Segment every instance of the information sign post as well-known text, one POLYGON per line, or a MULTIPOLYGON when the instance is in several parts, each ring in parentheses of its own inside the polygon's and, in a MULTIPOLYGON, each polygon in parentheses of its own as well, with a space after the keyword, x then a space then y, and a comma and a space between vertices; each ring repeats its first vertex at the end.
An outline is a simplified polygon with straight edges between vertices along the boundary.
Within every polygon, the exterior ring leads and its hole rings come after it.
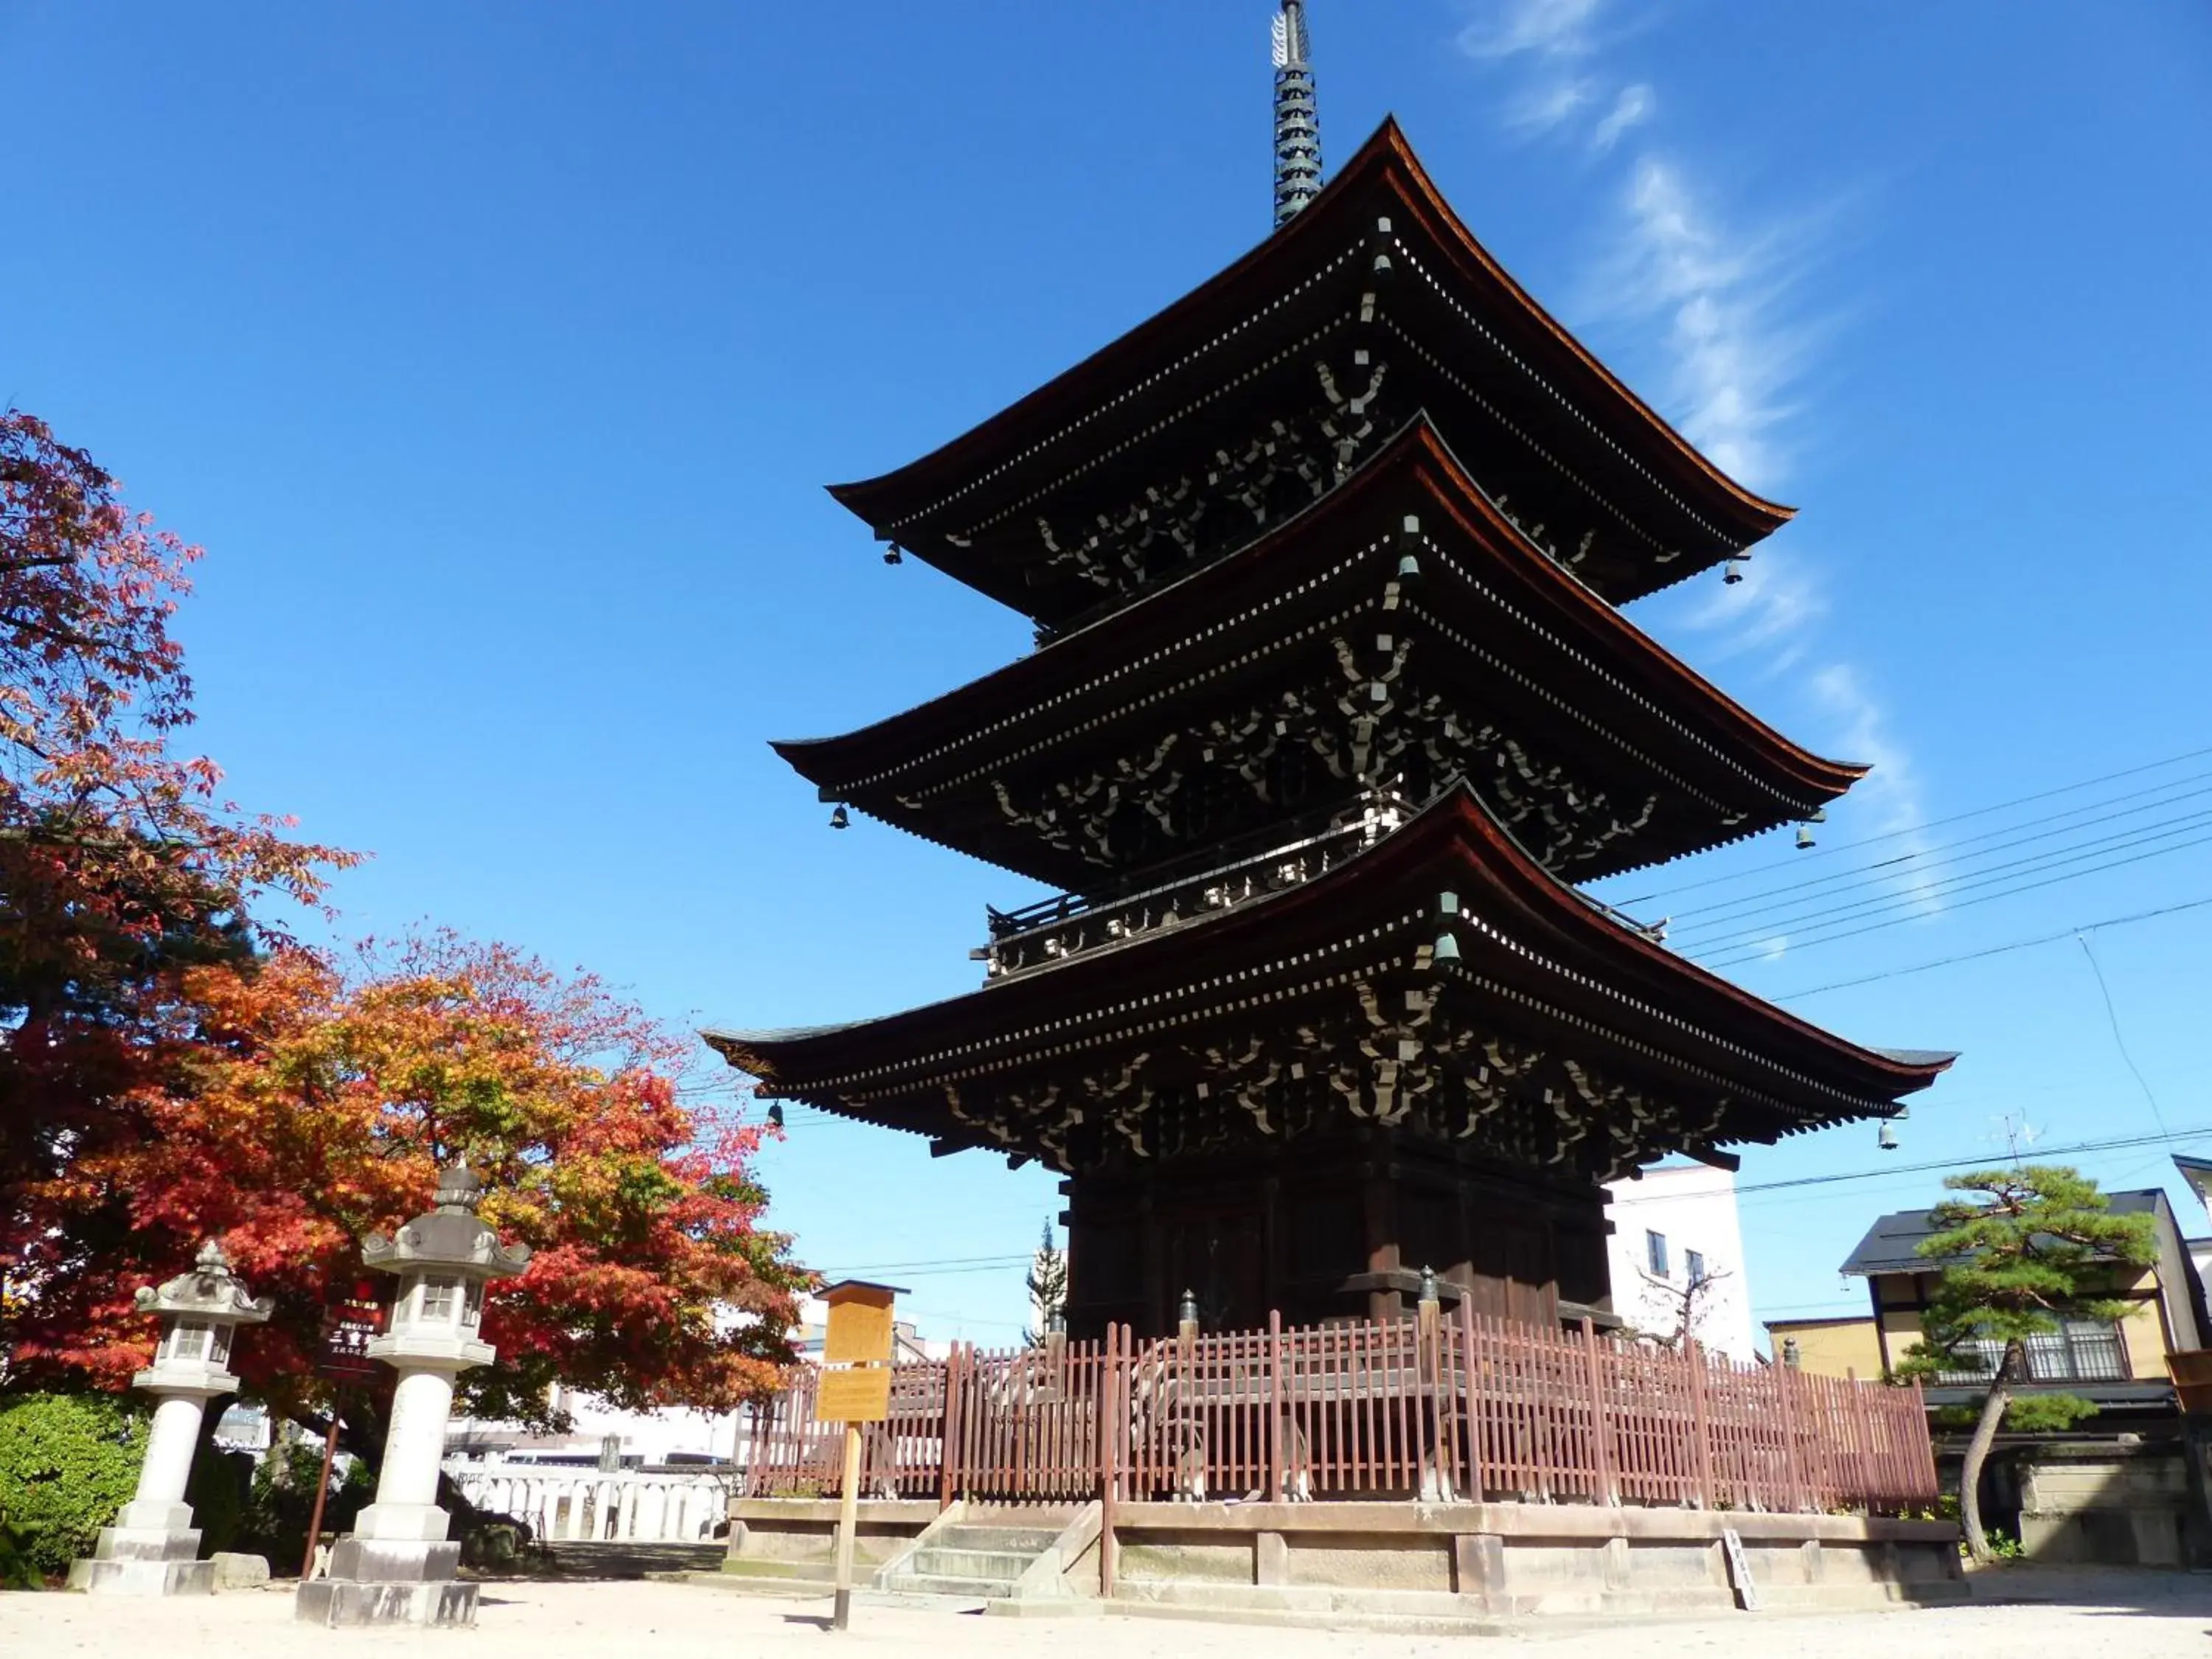
POLYGON ((337 1301, 325 1310, 316 1374, 338 1385, 334 1389, 317 1491, 308 1528, 301 1574, 302 1583, 312 1576, 338 1437, 346 1384, 375 1381, 378 1368, 366 1355, 367 1343, 381 1334, 383 1310, 374 1285, 363 1281, 350 1296, 337 1301))
POLYGON ((853 1588, 863 1424, 884 1421, 889 1415, 894 1337, 893 1304, 898 1288, 854 1279, 830 1286, 820 1294, 828 1311, 823 1357, 824 1367, 816 1400, 816 1419, 843 1425, 843 1452, 839 1522, 836 1545, 832 1629, 848 1629, 853 1588))

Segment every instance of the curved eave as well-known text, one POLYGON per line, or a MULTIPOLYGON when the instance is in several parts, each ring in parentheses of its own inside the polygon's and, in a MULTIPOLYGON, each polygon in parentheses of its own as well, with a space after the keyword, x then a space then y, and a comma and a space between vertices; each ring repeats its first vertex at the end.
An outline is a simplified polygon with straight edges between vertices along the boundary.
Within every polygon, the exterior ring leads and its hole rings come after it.
POLYGON ((1636 1022, 1660 1018, 1700 1052, 1726 1054, 1759 1071, 1782 1064, 1815 1068, 1825 1078, 1816 1089, 1864 1103, 1858 1109, 1826 1111, 1826 1121, 1869 1115, 1931 1084, 1953 1061, 1948 1054, 1865 1048, 1807 1022, 1652 942, 1547 874, 1471 789, 1449 790, 1379 844, 1310 883, 1166 931, 1145 934, 991 983, 975 991, 866 1022, 797 1032, 707 1031, 707 1041, 768 1087, 836 1110, 837 1093, 814 1079, 836 1077, 833 1067, 964 1044, 968 1053, 1054 1020, 1065 1033, 1072 1008, 1105 1016, 1109 1005, 1188 972, 1219 971, 1218 955, 1249 947, 1255 957, 1311 946, 1310 934, 1381 936, 1370 923, 1441 881, 1462 879, 1460 930, 1492 938, 1514 959, 1537 963, 1553 981, 1607 997, 1636 1022))
POLYGON ((1764 1032, 1830 1057, 1839 1067, 1860 1070, 1892 1097, 1926 1088, 1956 1060, 1954 1053, 1873 1048, 1857 1044, 1796 1016, 1656 943, 1551 875, 1524 850, 1473 791, 1463 788, 1449 792, 1407 830, 1449 819, 1430 834, 1450 834, 1467 867, 1519 902, 1526 914, 1547 924, 1556 938, 1575 942, 1608 969, 1608 983, 1630 973, 1666 1007, 1723 1008, 1764 1032))
MULTIPOLYGON (((1212 278, 996 415, 915 461, 872 478, 829 486, 830 495, 884 537, 932 514, 936 507, 1068 434, 1155 377, 1154 365, 1171 365, 1218 331, 1221 313, 1234 309, 1241 289, 1280 288, 1272 276, 1278 269, 1303 270, 1313 253, 1365 235, 1368 228, 1340 223, 1349 202, 1381 185, 1416 219, 1471 294, 1499 301, 1491 313, 1501 325, 1518 325, 1526 342, 1595 405, 1583 413, 1595 422, 1611 406, 1648 442, 1623 434, 1645 463, 1665 470, 1740 528, 1747 546, 1791 520, 1796 509, 1759 495, 1729 477, 1625 385, 1514 280, 1449 207, 1392 117, 1388 118, 1304 211, 1212 278)), ((1019 608, 1018 595, 1000 592, 993 595, 1019 608)), ((947 573, 969 580, 975 572, 947 573)))
POLYGON ((1789 777, 1824 801, 1839 797, 1872 769, 1866 764, 1830 760, 1792 741, 1690 667, 1540 548, 1504 514, 1462 464, 1431 423, 1423 418, 1397 441, 1422 448, 1435 501, 1456 519, 1464 533, 1512 556, 1518 575, 1549 595, 1580 626, 1595 635, 1604 659, 1638 663, 1663 683, 1680 688, 1686 699, 1703 711, 1712 730, 1759 755, 1778 777, 1789 777))
POLYGON ((1786 738, 1676 657, 1538 547, 1498 509, 1425 416, 1416 419, 1341 484, 1229 556, 1152 591, 1133 603, 997 671, 908 710, 839 737, 774 741, 774 750, 809 781, 830 792, 996 724, 1010 731, 1029 723, 1029 711, 1056 706, 1079 694, 1090 677, 1105 673, 1176 635, 1193 618, 1217 617, 1249 601, 1251 573, 1309 536, 1326 536, 1341 517, 1359 512, 1411 471, 1431 503, 1450 518, 1462 534, 1506 562, 1516 579, 1540 593, 1557 617, 1581 632, 1597 659, 1630 665, 1692 724, 1702 726, 1719 745, 1753 758, 1777 792, 1794 788, 1810 805, 1836 799, 1868 773, 1868 766, 1825 758, 1786 738))
POLYGON ((1632 411, 1672 457, 1731 506, 1757 541, 1796 517, 1798 509, 1759 495, 1728 475, 1625 384, 1515 280, 1467 227, 1437 186, 1392 117, 1387 119, 1369 146, 1386 148, 1410 188, 1409 205, 1423 215, 1432 238, 1455 258, 1461 275, 1499 292, 1589 387, 1632 411))

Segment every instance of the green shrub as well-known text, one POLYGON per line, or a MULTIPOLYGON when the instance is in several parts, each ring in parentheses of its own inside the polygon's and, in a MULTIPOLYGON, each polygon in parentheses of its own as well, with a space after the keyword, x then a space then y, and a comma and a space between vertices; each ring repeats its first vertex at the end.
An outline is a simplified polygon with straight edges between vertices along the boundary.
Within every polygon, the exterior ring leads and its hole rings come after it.
POLYGON ((40 1571, 64 1574, 72 1560, 90 1553, 98 1533, 133 1495, 147 1438, 147 1416, 122 1398, 103 1395, 30 1394, 0 1397, 0 1514, 29 1535, 21 1549, 40 1571))
MULTIPOLYGON (((238 1529, 237 1548, 266 1556, 276 1573, 293 1574, 303 1558, 322 1456, 321 1444, 310 1442, 280 1443, 260 1462, 255 1471, 238 1529)), ((342 1476, 335 1473, 321 1523, 325 1535, 347 1532, 373 1494, 373 1479, 364 1463, 356 1458, 342 1476)))
POLYGON ((201 1532, 200 1554, 204 1559, 219 1552, 230 1552, 240 1548, 255 1460, 246 1453, 219 1451, 210 1438, 199 1443, 187 1484, 185 1499, 193 1510, 193 1523, 201 1532))
POLYGON ((14 1524, 0 1514, 0 1591, 43 1589, 45 1577, 33 1559, 30 1546, 34 1534, 32 1528, 14 1524))

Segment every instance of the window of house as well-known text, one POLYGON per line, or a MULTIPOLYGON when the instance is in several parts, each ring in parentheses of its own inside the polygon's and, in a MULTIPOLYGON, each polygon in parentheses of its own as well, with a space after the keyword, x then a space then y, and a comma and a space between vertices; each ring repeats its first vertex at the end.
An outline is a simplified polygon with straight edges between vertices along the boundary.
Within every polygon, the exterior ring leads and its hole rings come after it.
POLYGON ((1650 1272, 1663 1279, 1669 1275, 1669 1264, 1668 1242, 1664 1235, 1656 1231, 1646 1230, 1647 1258, 1650 1272))
POLYGON ((1702 1253, 1693 1249, 1684 1252, 1686 1271, 1689 1281, 1692 1285, 1702 1284, 1706 1277, 1705 1261, 1702 1253))

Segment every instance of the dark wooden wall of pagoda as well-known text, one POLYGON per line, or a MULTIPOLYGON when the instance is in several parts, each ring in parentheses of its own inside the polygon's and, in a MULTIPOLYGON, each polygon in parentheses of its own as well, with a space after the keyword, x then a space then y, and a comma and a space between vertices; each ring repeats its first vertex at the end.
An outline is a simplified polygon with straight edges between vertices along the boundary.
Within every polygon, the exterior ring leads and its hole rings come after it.
POLYGON ((1071 1279, 1066 1316, 1073 1336, 1100 1337, 1109 1321, 1127 1323, 1141 1336, 1173 1334, 1183 1291, 1194 1291, 1205 1329, 1263 1328, 1272 1310, 1291 1324, 1389 1315, 1413 1305, 1421 1269, 1432 1267, 1447 1288, 1471 1297, 1476 1311, 1546 1324, 1559 1317, 1562 1306, 1610 1309, 1604 1191, 1594 1182, 1534 1179, 1530 1173, 1375 1128, 1363 1134, 1311 1139, 1268 1152, 1073 1176, 1065 1182, 1071 1279))

